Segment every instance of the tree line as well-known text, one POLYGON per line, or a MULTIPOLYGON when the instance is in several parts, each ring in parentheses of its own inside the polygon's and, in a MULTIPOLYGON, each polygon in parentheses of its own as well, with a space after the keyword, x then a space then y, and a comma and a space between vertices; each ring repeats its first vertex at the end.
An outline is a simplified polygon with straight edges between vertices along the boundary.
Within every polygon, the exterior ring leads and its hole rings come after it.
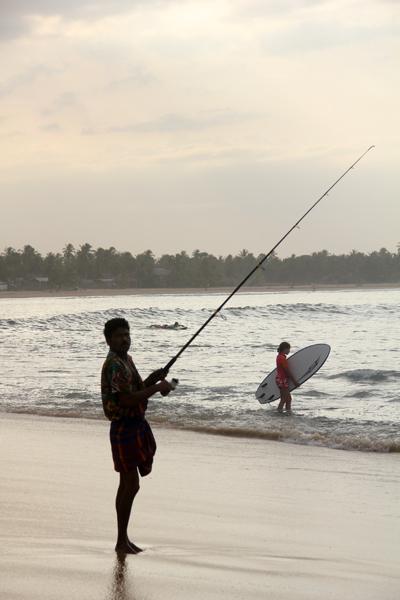
MULTIPOLYGON (((86 243, 77 248, 68 243, 61 252, 42 255, 29 244, 20 250, 8 247, 0 255, 0 282, 9 289, 34 289, 38 287, 52 289, 65 289, 114 287, 119 288, 144 287, 191 287, 204 288, 237 285, 264 255, 256 255, 244 249, 236 255, 218 256, 197 250, 189 255, 184 251, 174 254, 164 254, 157 258, 150 249, 135 256, 126 251, 120 252, 113 247, 96 249, 86 243)), ((347 254, 336 255, 324 250, 307 255, 293 255, 282 259, 273 254, 248 282, 249 286, 280 284, 286 285, 400 283, 400 244, 396 253, 391 253, 385 248, 367 254, 354 250, 347 254)))

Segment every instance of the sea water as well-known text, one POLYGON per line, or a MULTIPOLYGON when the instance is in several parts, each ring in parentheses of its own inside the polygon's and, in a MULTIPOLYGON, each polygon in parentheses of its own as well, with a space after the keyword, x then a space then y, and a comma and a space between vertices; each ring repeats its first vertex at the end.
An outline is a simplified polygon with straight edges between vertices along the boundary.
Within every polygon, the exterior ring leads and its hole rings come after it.
MULTIPOLYGON (((350 290, 330 290, 270 292, 247 291, 236 295, 175 363, 170 375, 179 379, 179 387, 167 397, 156 395, 149 402, 148 416, 149 422, 224 435, 236 435, 367 451, 400 451, 399 421, 400 399, 400 289, 359 289, 350 290), (261 406, 253 395, 259 383, 275 366, 276 348, 282 340, 291 342, 292 352, 314 343, 331 344, 331 354, 321 370, 311 379, 293 393, 293 416, 278 415, 275 404, 261 406)), ((100 370, 107 351, 102 331, 105 321, 117 315, 128 319, 131 325, 132 341, 131 355, 143 377, 167 363, 224 299, 226 295, 212 292, 178 293, 162 294, 82 297, 4 298, 0 300, 0 410, 5 411, 82 418, 103 418, 100 394, 100 370), (188 328, 184 330, 156 329, 152 325, 172 324, 176 321, 188 328)))

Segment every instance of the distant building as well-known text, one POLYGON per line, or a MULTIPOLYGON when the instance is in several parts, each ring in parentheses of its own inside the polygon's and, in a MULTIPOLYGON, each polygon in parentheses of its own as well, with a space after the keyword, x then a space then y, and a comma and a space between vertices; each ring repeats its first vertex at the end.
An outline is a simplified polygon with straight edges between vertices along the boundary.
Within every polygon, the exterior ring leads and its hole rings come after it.
POLYGON ((98 287, 98 285, 95 280, 91 279, 81 279, 79 282, 79 287, 82 289, 93 289, 97 287, 98 287))
POLYGON ((49 288, 49 278, 40 276, 30 276, 26 278, 20 277, 15 278, 12 285, 13 289, 22 290, 40 290, 49 288))
POLYGON ((0 291, 7 291, 8 289, 8 284, 9 283, 5 282, 0 281, 0 291))
POLYGON ((35 289, 48 289, 49 277, 35 276, 31 278, 30 282, 34 290, 35 289))
POLYGON ((106 288, 115 288, 116 286, 116 282, 114 278, 101 278, 96 281, 100 284, 101 284, 101 287, 106 288))

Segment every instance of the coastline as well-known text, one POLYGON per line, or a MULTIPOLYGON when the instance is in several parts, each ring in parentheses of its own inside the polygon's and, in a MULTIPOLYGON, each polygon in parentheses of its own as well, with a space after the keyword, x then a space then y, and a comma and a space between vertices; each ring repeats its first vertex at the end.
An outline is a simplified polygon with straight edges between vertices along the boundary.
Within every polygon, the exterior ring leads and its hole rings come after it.
POLYGON ((113 550, 115 532, 114 499, 118 476, 112 471, 107 422, 61 418, 46 420, 33 416, 0 414, 1 466, 0 500, 2 507, 0 535, 3 551, 0 561, 3 598, 42 600, 80 598, 114 600, 214 600, 228 595, 233 600, 275 598, 279 600, 318 600, 328 595, 331 600, 396 600, 400 583, 397 565, 397 544, 400 518, 397 494, 399 484, 398 461, 393 455, 370 455, 276 443, 272 441, 233 439, 154 427, 158 448, 153 473, 141 481, 141 490, 135 502, 131 528, 132 537, 146 552, 119 562, 113 550))
MULTIPOLYGON (((233 287, 211 287, 209 288, 107 288, 67 290, 34 290, 0 291, 0 299, 20 298, 53 297, 82 297, 115 296, 125 295, 129 296, 142 295, 171 295, 228 294, 233 291, 233 287)), ((338 291, 361 290, 390 289, 400 289, 400 283, 371 284, 334 284, 280 285, 245 287, 239 290, 237 294, 248 294, 285 292, 296 291, 338 291)))

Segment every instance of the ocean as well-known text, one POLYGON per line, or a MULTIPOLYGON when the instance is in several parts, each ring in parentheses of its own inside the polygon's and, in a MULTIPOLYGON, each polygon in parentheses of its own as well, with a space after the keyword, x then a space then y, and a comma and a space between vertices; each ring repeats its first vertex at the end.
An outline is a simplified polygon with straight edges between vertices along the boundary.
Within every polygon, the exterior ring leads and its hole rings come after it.
MULTIPOLYGON (((148 418, 151 423, 224 435, 234 435, 360 451, 399 452, 400 368, 400 289, 359 289, 270 292, 248 291, 236 295, 175 363, 170 375, 179 379, 179 387, 167 397, 155 396, 149 401, 148 418), (275 367, 276 349, 281 340, 289 341, 293 352, 312 343, 329 343, 331 354, 321 370, 310 380, 293 392, 292 416, 278 415, 276 402, 262 407, 253 395, 259 383, 275 367)), ((131 353, 142 377, 167 363, 224 299, 224 294, 211 292, 175 293, 166 294, 78 297, 0 298, 0 410, 9 412, 103 419, 100 392, 100 370, 107 351, 102 332, 105 320, 117 316, 125 317, 131 323, 132 343, 131 353), (184 330, 156 329, 154 325, 172 324, 176 321, 188 328, 184 330)))

